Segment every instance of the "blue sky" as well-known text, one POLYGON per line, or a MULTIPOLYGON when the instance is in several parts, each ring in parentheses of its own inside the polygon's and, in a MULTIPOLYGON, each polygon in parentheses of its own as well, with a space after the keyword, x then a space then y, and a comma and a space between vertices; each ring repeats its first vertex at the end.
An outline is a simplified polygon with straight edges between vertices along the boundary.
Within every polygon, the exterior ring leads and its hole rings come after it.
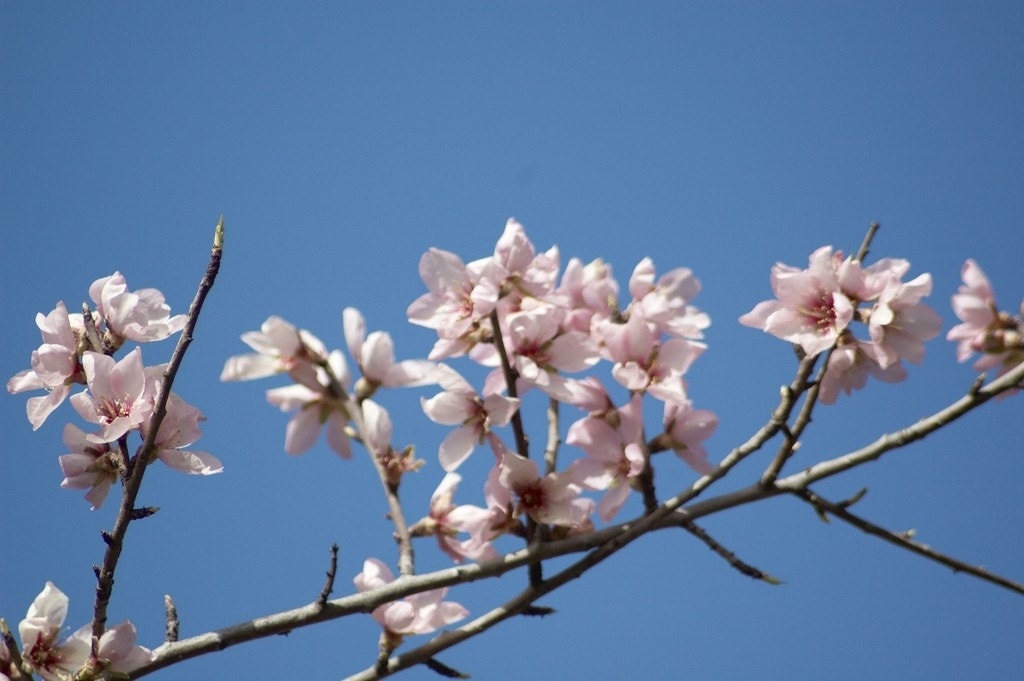
MULTIPOLYGON (((228 229, 225 261, 175 390, 208 415, 199 446, 224 460, 224 474, 200 480, 157 468, 149 472, 141 501, 162 511, 131 529, 111 608, 111 621, 131 618, 148 646, 162 639, 162 594, 176 597, 184 637, 311 601, 320 589, 330 543, 340 543, 338 592, 344 593, 367 555, 393 562, 394 553, 372 469, 364 459, 342 462, 322 445, 296 459, 283 454, 285 416, 264 403, 263 390, 283 383, 219 384, 223 360, 246 350, 237 337, 276 313, 342 348, 341 309, 363 309, 370 328, 392 332, 401 358, 424 357, 434 338, 404 321, 406 306, 424 291, 415 268, 422 252, 434 245, 472 259, 489 254, 509 215, 520 219, 538 248, 558 244, 564 257, 605 258, 623 284, 639 258, 651 254, 660 270, 691 266, 704 284, 697 305, 712 316, 707 351, 687 377, 696 406, 716 410, 722 424, 708 446, 719 457, 761 425, 795 367, 789 347, 735 321, 769 293, 768 272, 776 260, 800 266, 819 245, 855 250, 871 220, 883 223, 872 254, 906 258, 935 279, 932 303, 951 327, 949 303, 965 257, 977 259, 1009 310, 1024 292, 1024 131, 1024 9, 1007 2, 796 3, 63 3, 0 4, 0 298, 8 321, 0 368, 6 378, 24 368, 39 340, 33 317, 61 300, 77 307, 92 281, 120 269, 133 288, 158 287, 184 312, 205 265, 214 223, 224 213, 228 229)), ((546 619, 515 620, 440 659, 479 678, 916 679, 1011 678, 1022 666, 1022 598, 907 554, 835 522, 827 526, 796 500, 782 499, 706 519, 707 529, 741 558, 786 581, 777 588, 749 581, 683 533, 653 535, 543 602, 559 611, 546 619)), ((937 548, 1021 580, 1024 565, 1020 397, 989 406, 935 436, 818 488, 839 499, 868 486, 860 513, 937 548)), ((77 491, 60 490, 61 428, 77 418, 67 404, 34 434, 24 417, 25 394, 2 397, 0 614, 14 625, 48 578, 72 597, 69 624, 77 628, 91 613, 92 571, 116 505, 91 512, 77 491)), ((955 363, 952 344, 936 338, 904 385, 879 385, 820 411, 791 470, 853 449, 951 402, 972 383, 972 369, 955 363)), ((372 664, 379 630, 367 617, 314 627, 185 663, 150 678, 338 679, 372 664)), ((434 453, 445 432, 422 417, 417 398, 430 390, 387 395, 401 441, 413 442, 429 466, 402 487, 411 515, 418 518, 440 476, 434 453)), ((476 615, 511 595, 526 578, 517 574, 452 594, 476 615)), ((761 459, 732 473, 723 490, 748 484, 765 464, 761 459)), ((663 490, 693 480, 683 467, 664 467, 663 490)), ((447 565, 425 545, 417 554, 420 571, 447 565)), ((162 343, 143 348, 147 364, 164 360, 172 348, 162 343)), ((459 490, 464 502, 482 502, 471 478, 459 490)), ((437 679, 427 670, 412 670, 405 679, 437 679)))

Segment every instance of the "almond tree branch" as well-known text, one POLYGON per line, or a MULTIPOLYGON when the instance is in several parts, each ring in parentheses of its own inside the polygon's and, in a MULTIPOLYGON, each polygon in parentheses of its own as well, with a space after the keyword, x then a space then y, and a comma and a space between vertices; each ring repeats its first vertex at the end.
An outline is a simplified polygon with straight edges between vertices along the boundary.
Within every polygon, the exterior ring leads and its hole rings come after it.
POLYGON ((209 262, 190 307, 186 323, 167 367, 164 371, 162 383, 144 442, 136 456, 128 477, 123 483, 122 499, 113 530, 104 534, 106 548, 103 561, 97 573, 97 582, 92 625, 93 655, 99 638, 105 633, 108 606, 112 591, 115 573, 129 524, 133 519, 135 503, 141 486, 143 475, 155 449, 156 438, 165 415, 172 385, 185 353, 193 338, 193 333, 201 310, 207 296, 214 283, 221 263, 224 233, 224 222, 222 216, 217 223, 209 262))
POLYGON ((879 458, 886 452, 906 445, 921 439, 952 422, 1000 394, 1024 385, 1024 362, 982 387, 973 388, 963 397, 946 407, 908 427, 883 435, 874 442, 860 449, 830 460, 814 464, 805 470, 777 481, 776 485, 783 491, 790 492, 805 488, 816 481, 833 476, 851 468, 879 458))
MULTIPOLYGON (((592 555, 566 570, 585 571, 591 563, 596 564, 647 531, 678 524, 672 514, 688 501, 693 499, 745 458, 762 447, 786 422, 798 397, 797 388, 804 384, 815 362, 805 358, 799 366, 792 384, 781 389, 779 403, 767 423, 745 442, 727 455, 714 472, 699 479, 688 489, 663 504, 662 508, 635 523, 629 522, 561 540, 528 547, 486 563, 460 566, 423 575, 401 577, 390 584, 374 591, 333 600, 320 607, 315 604, 248 621, 157 648, 155 660, 133 672, 132 678, 138 678, 178 662, 249 641, 359 612, 369 612, 379 605, 419 592, 496 576, 543 559, 603 547, 605 554, 592 555)), ((757 496, 747 502, 779 493, 754 485, 757 496)))
POLYGON ((156 648, 156 660, 130 674, 135 679, 183 660, 219 650, 241 643, 356 613, 368 613, 380 605, 423 591, 494 577, 540 561, 574 553, 588 553, 556 575, 528 587, 514 599, 454 631, 442 634, 420 647, 388 661, 387 673, 424 661, 444 649, 482 631, 531 605, 534 600, 579 576, 647 532, 685 525, 705 516, 786 493, 796 493, 816 481, 882 456, 885 452, 911 443, 974 409, 999 394, 1020 386, 1024 380, 1024 363, 990 384, 972 389, 968 395, 910 427, 885 436, 861 450, 813 466, 806 471, 779 480, 772 487, 763 487, 759 481, 745 488, 684 507, 747 456, 756 451, 782 428, 797 401, 796 387, 813 370, 813 361, 803 360, 792 385, 782 389, 780 402, 771 419, 747 441, 728 454, 714 471, 664 503, 654 513, 589 533, 529 547, 484 563, 459 566, 423 575, 404 576, 377 590, 328 601, 323 607, 316 603, 228 627, 156 648))
POLYGON ((826 512, 860 529, 866 533, 877 537, 934 561, 952 568, 954 572, 966 572, 981 579, 1024 595, 1024 584, 1010 580, 980 567, 969 564, 937 551, 926 545, 913 540, 907 533, 899 533, 886 529, 850 512, 844 504, 832 502, 821 497, 809 489, 793 491, 794 495, 809 503, 821 512, 826 512))

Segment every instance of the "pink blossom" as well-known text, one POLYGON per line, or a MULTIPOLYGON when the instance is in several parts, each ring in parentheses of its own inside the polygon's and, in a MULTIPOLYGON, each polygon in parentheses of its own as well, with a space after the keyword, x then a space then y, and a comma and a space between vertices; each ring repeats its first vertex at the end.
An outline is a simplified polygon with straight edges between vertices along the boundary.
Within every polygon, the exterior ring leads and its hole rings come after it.
MULTIPOLYGON (((98 641, 96 656, 103 668, 111 671, 124 673, 132 671, 154 660, 156 654, 149 649, 136 644, 137 633, 133 623, 127 620, 105 631, 98 641)), ((92 625, 87 623, 68 638, 68 645, 77 649, 87 656, 91 649, 92 625)))
MULTIPOLYGON (((596 343, 588 335, 578 331, 562 332, 557 314, 538 310, 531 312, 521 312, 510 315, 507 321, 506 348, 514 367, 524 382, 539 388, 554 399, 569 401, 572 397, 571 385, 566 377, 561 376, 559 372, 578 372, 596 364, 600 358, 596 343)), ((494 373, 500 376, 500 369, 494 373)))
MULTIPOLYGON (((290 455, 300 454, 311 448, 318 438, 321 427, 325 425, 327 441, 332 450, 347 460, 351 455, 351 446, 347 432, 348 422, 356 416, 357 408, 347 397, 335 395, 331 388, 332 382, 323 367, 316 367, 318 390, 298 384, 268 390, 266 394, 268 402, 286 412, 297 411, 286 427, 285 450, 290 455)), ((343 386, 348 383, 349 378, 343 355, 338 351, 333 351, 327 358, 327 364, 343 386)))
POLYGON ((571 476, 576 482, 589 489, 598 490, 608 490, 598 504, 597 510, 603 521, 608 522, 615 516, 628 497, 632 481, 644 470, 645 460, 643 445, 642 398, 641 394, 634 394, 629 403, 614 413, 615 418, 603 419, 588 416, 574 423, 569 427, 566 439, 567 444, 579 447, 587 453, 587 457, 574 461, 570 469, 571 476), (610 424, 609 420, 617 423, 617 427, 610 424))
MULTIPOLYGON (((952 298, 952 308, 961 322, 948 332, 947 339, 958 343, 956 352, 958 361, 963 362, 976 352, 982 352, 982 356, 972 367, 979 372, 998 367, 998 376, 1024 360, 1024 322, 997 308, 992 288, 985 274, 973 260, 968 259, 963 266, 961 272, 963 284, 952 298)), ((1022 301, 1022 313, 1024 313, 1024 301, 1022 301)))
POLYGON ((90 502, 92 510, 99 508, 105 499, 112 484, 118 480, 117 458, 109 443, 95 443, 88 440, 86 433, 73 424, 67 424, 64 429, 63 440, 70 453, 60 456, 59 463, 65 478, 61 484, 61 488, 90 489, 84 498, 90 502))
MULTIPOLYGON (((90 296, 95 303, 100 316, 106 321, 107 329, 118 336, 121 341, 126 338, 139 342, 162 340, 184 328, 188 315, 170 316, 170 310, 162 293, 155 289, 140 289, 134 292, 129 291, 124 277, 117 271, 111 276, 96 280, 90 287, 90 296)), ((120 346, 121 342, 114 342, 115 347, 120 346)))
POLYGON ((410 323, 438 330, 439 339, 428 358, 432 360, 462 355, 479 340, 481 329, 490 329, 486 319, 495 306, 499 296, 498 281, 492 259, 488 258, 465 265, 456 254, 431 247, 420 259, 419 274, 429 290, 409 306, 407 313, 410 323))
POLYGON ((415 523, 409 530, 415 536, 436 536, 440 549, 459 564, 465 559, 480 561, 496 558, 497 554, 490 542, 473 537, 461 541, 456 537, 462 532, 469 532, 476 529, 490 517, 489 510, 469 505, 456 506, 452 500, 462 477, 458 473, 449 472, 444 477, 431 497, 428 516, 415 523))
POLYGON ((21 620, 18 627, 22 645, 22 658, 33 667, 34 671, 48 681, 56 681, 65 679, 84 665, 89 655, 89 647, 84 648, 75 641, 66 640, 58 644, 57 640, 67 614, 69 601, 66 595, 51 582, 47 581, 43 589, 28 608, 25 618, 21 620))
POLYGON ((459 426, 446 436, 439 449, 439 460, 445 471, 453 471, 469 456, 476 445, 482 444, 485 436, 494 427, 506 426, 519 406, 519 400, 492 393, 482 399, 462 376, 446 365, 438 365, 437 370, 438 382, 444 391, 428 399, 421 397, 421 404, 424 412, 434 423, 459 426))
POLYGON ((942 324, 941 318, 932 308, 920 302, 921 298, 930 294, 932 285, 930 274, 923 274, 911 281, 904 283, 895 278, 890 278, 880 293, 869 316, 869 333, 875 348, 875 355, 879 364, 883 369, 892 365, 902 358, 917 364, 924 358, 924 342, 938 335, 942 324))
POLYGON ((7 388, 10 393, 44 389, 48 391, 48 395, 29 398, 27 405, 27 416, 34 430, 38 429, 49 415, 63 402, 70 392, 71 385, 85 381, 79 358, 79 341, 85 330, 82 314, 69 315, 64 302, 58 302, 56 308, 47 315, 37 314, 36 323, 41 332, 43 343, 32 355, 30 369, 20 372, 9 380, 7 388))
POLYGON ((496 245, 493 258, 494 265, 502 272, 502 281, 501 292, 503 296, 514 292, 519 296, 528 296, 536 298, 543 298, 554 291, 559 267, 559 255, 557 247, 553 247, 544 253, 537 254, 522 225, 513 218, 509 218, 504 231, 496 245))
POLYGON ((676 338, 660 342, 657 334, 638 312, 633 314, 622 324, 607 321, 600 324, 595 332, 601 341, 605 356, 615 363, 612 369, 612 375, 619 383, 631 391, 648 392, 657 398, 666 401, 686 401, 685 385, 682 377, 706 346, 699 342, 676 338))
MULTIPOLYGON (((401 600, 387 603, 372 610, 372 617, 388 631, 400 635, 426 634, 465 618, 469 613, 464 607, 455 602, 442 600, 447 593, 447 588, 442 588, 411 595, 401 600)), ((374 558, 369 558, 364 562, 363 571, 354 578, 353 582, 359 592, 364 593, 378 589, 394 581, 393 573, 383 562, 374 558)))
POLYGON ((220 377, 221 381, 233 381, 257 379, 285 372, 296 382, 314 390, 319 386, 317 368, 327 360, 327 350, 320 340, 308 331, 297 328, 280 317, 271 316, 261 326, 261 332, 248 332, 242 335, 242 341, 258 352, 230 357, 226 362, 220 377))
POLYGON ((838 268, 842 260, 842 253, 833 254, 830 245, 818 249, 810 256, 808 269, 803 270, 779 263, 772 267, 771 286, 778 300, 759 303, 748 313, 738 319, 744 325, 762 329, 766 332, 801 346, 806 355, 814 356, 832 346, 853 318, 854 308, 852 301, 841 290, 838 268))
POLYGON ((385 408, 369 399, 362 403, 363 427, 361 433, 366 448, 374 455, 381 458, 386 457, 392 450, 393 424, 389 414, 385 408))
POLYGON ((822 379, 819 394, 819 401, 825 404, 834 404, 840 391, 848 395, 853 391, 864 387, 869 375, 886 382, 893 383, 904 380, 907 375, 905 368, 898 361, 883 368, 877 359, 877 347, 873 344, 857 340, 848 332, 842 336, 838 346, 831 353, 825 374, 822 379))
POLYGON ((642 318, 657 329, 680 337, 696 339, 703 338, 703 330, 710 325, 710 318, 689 304, 700 292, 700 283, 689 268, 678 268, 671 270, 655 281, 655 269, 652 259, 645 257, 635 267, 629 282, 629 290, 633 298, 628 311, 631 315, 638 311, 642 318))
POLYGON ((362 381, 365 387, 361 389, 357 386, 357 393, 362 396, 368 396, 378 387, 421 386, 436 382, 434 375, 436 365, 426 360, 407 360, 395 363, 393 344, 390 334, 380 331, 371 332, 367 337, 365 319, 359 310, 350 307, 343 310, 343 322, 345 338, 350 352, 363 374, 362 381))
POLYGON ((572 527, 579 527, 586 523, 593 510, 593 501, 579 496, 580 487, 572 482, 569 472, 551 473, 541 478, 536 462, 513 452, 504 451, 500 463, 499 484, 516 497, 516 505, 513 515, 527 514, 539 523, 551 524, 572 527))
POLYGON ((87 435, 88 440, 95 443, 113 442, 131 430, 139 428, 151 416, 155 394, 143 368, 140 347, 136 348, 117 363, 107 355, 90 351, 83 353, 82 361, 89 390, 70 397, 72 405, 83 419, 101 426, 101 433, 87 435))
POLYGON ((567 311, 561 326, 566 329, 589 333, 593 319, 607 319, 617 310, 619 287, 611 273, 611 267, 598 258, 585 266, 578 258, 572 258, 566 265, 558 292, 565 299, 567 311))
POLYGON ((589 412, 591 416, 600 416, 609 411, 614 411, 614 406, 604 386, 596 376, 589 375, 575 381, 573 388, 573 396, 570 403, 585 411, 589 412))
MULTIPOLYGON (((209 475, 222 472, 223 466, 217 458, 207 452, 184 450, 202 435, 197 424, 206 418, 196 407, 188 404, 176 394, 171 393, 166 404, 166 413, 155 441, 155 456, 168 466, 184 473, 203 475, 209 475)), ((143 425, 143 435, 145 438, 147 429, 143 425)))
POLYGON ((518 513, 514 508, 514 499, 511 491, 501 483, 501 460, 507 449, 496 434, 492 433, 486 436, 496 456, 495 465, 491 468, 483 488, 487 512, 483 514, 472 512, 460 518, 460 529, 470 534, 470 540, 466 546, 466 550, 475 550, 483 547, 504 534, 521 534, 522 524, 518 518, 518 513))
POLYGON ((714 468, 707 460, 708 455, 703 442, 713 434, 718 424, 717 416, 711 411, 693 409, 690 401, 680 402, 665 402, 663 422, 668 445, 693 470, 703 475, 709 474, 714 468))

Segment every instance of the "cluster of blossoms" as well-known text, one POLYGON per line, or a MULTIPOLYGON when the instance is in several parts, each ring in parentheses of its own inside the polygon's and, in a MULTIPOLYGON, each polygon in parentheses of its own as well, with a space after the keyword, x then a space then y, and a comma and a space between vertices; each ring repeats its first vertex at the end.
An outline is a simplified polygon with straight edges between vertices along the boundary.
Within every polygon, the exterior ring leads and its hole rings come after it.
MULTIPOLYGON (((35 430, 68 396, 75 411, 98 430, 88 433, 72 423, 65 426, 63 438, 69 452, 58 459, 65 477, 61 487, 89 490, 85 497, 94 510, 102 504, 112 484, 125 475, 130 458, 126 449, 127 435, 136 430, 144 439, 162 384, 165 365, 143 366, 141 348, 137 346, 117 362, 112 357, 129 340, 139 343, 162 340, 183 329, 186 319, 184 315, 171 316, 162 294, 153 288, 130 291, 121 273, 95 280, 88 291, 96 309, 71 314, 62 301, 48 315, 38 314, 36 320, 44 342, 31 355, 31 368, 12 377, 6 386, 11 393, 42 389, 48 394, 29 398, 26 415, 35 430), (77 383, 86 387, 81 393, 70 394, 77 383)), ((167 403, 167 413, 156 436, 154 456, 171 467, 187 473, 204 475, 219 472, 223 466, 211 454, 183 449, 200 437, 199 422, 204 419, 200 411, 172 393, 167 403)))
MULTIPOLYGON (((30 666, 32 672, 49 681, 63 681, 87 665, 98 671, 128 672, 153 660, 153 652, 144 647, 136 645, 136 631, 134 625, 128 620, 108 629, 98 640, 95 657, 92 657, 92 624, 85 625, 61 641, 57 642, 68 611, 69 598, 51 582, 46 582, 43 590, 34 600, 18 627, 22 646, 22 660, 30 666)), ((0 681, 10 681, 10 664, 9 653, 0 642, 0 681)))
POLYGON ((757 328, 798 345, 807 356, 814 356, 832 348, 818 397, 825 404, 834 403, 840 390, 848 394, 863 387, 869 375, 888 382, 899 382, 908 375, 900 360, 920 363, 924 354, 924 342, 938 335, 942 319, 920 300, 931 293, 932 283, 930 274, 923 274, 908 282, 901 281, 911 266, 907 260, 886 258, 866 267, 860 262, 827 246, 818 249, 810 256, 808 268, 803 270, 779 263, 771 269, 771 285, 778 299, 761 303, 739 319, 742 324, 757 328), (860 339, 854 335, 851 326, 855 321, 867 325, 868 339, 860 339))
MULTIPOLYGON (((807 270, 778 263, 771 270, 771 285, 777 299, 760 303, 738 321, 798 345, 807 356, 814 356, 831 349, 818 396, 823 403, 833 404, 841 390, 847 394, 864 386, 869 375, 887 382, 899 382, 908 375, 900 360, 920 364, 924 354, 924 343, 940 334, 942 323, 938 314, 920 300, 931 293, 931 275, 923 274, 907 282, 901 280, 911 266, 905 259, 884 258, 865 268, 862 263, 826 246, 811 254, 807 270), (867 340, 856 337, 851 328, 856 321, 867 326, 867 340)), ((997 309, 988 279, 974 261, 968 260, 962 268, 963 285, 952 300, 953 311, 964 322, 951 329, 946 339, 958 341, 957 356, 961 363, 979 351, 985 354, 974 366, 978 371, 998 367, 1000 374, 1024 360, 1023 321, 997 309)))
MULTIPOLYGON (((286 373, 295 384, 266 391, 268 402, 294 414, 286 429, 285 450, 293 455, 309 450, 324 429, 329 448, 349 459, 352 439, 362 443, 389 473, 389 481, 397 487, 403 473, 420 467, 408 448, 397 452, 391 445, 392 425, 387 409, 370 398, 381 388, 437 385, 442 391, 420 401, 424 412, 433 422, 453 427, 437 452, 445 476, 430 501, 429 513, 409 529, 413 536, 433 536, 452 560, 483 560, 498 556, 492 542, 503 534, 526 535, 528 523, 556 526, 562 534, 590 530, 595 509, 604 522, 611 520, 636 489, 653 453, 671 450, 700 474, 711 470, 703 444, 718 424, 713 412, 693 408, 683 376, 706 347, 700 340, 711 320, 691 305, 701 286, 690 270, 682 268, 658 276, 652 261, 645 257, 630 275, 625 302, 620 306, 620 287, 605 262, 570 259, 562 275, 558 249, 537 252, 519 223, 511 219, 491 256, 465 264, 456 254, 432 248, 421 259, 419 271, 429 291, 408 307, 410 322, 436 330, 439 338, 426 359, 395 362, 392 338, 385 332, 366 333, 364 316, 350 307, 343 312, 343 329, 348 351, 362 375, 356 382, 340 349, 331 351, 314 335, 275 316, 241 339, 256 352, 227 359, 221 380, 245 380, 286 373), (583 454, 563 468, 543 471, 524 449, 525 437, 511 445, 501 437, 516 417, 524 394, 535 388, 550 399, 583 411, 581 417, 568 428, 565 442, 583 454), (486 507, 453 502, 461 476, 455 471, 481 444, 489 448, 495 461, 483 489, 486 507), (647 395, 663 403, 663 432, 649 439, 643 430, 642 403, 647 395), (442 362, 463 356, 490 370, 479 391, 452 367, 442 362), (610 390, 596 376, 572 377, 604 360, 611 365, 610 376, 627 398, 617 407, 610 390), (586 491, 604 492, 599 502, 584 495, 586 491)), ((440 594, 422 601, 409 599, 380 608, 374 616, 392 634, 424 633, 450 621, 462 610, 455 603, 422 613, 440 603, 440 594)), ((383 564, 371 559, 356 582, 361 590, 391 579, 383 564)))

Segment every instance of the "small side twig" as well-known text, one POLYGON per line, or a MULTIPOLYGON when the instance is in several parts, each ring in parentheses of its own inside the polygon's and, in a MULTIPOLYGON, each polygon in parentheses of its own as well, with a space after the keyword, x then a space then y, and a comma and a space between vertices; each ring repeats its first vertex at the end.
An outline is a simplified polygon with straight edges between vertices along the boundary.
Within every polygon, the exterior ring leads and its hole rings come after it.
POLYGON ((838 503, 832 502, 818 495, 809 489, 793 490, 794 495, 812 505, 819 513, 826 512, 871 535, 876 536, 888 542, 951 568, 955 572, 964 572, 1017 593, 1024 595, 1024 584, 1013 581, 977 566, 970 564, 937 551, 926 545, 912 539, 913 532, 895 532, 882 527, 850 512, 846 503, 838 503))
POLYGON ((338 545, 335 542, 330 549, 330 562, 329 567, 326 573, 326 581, 318 597, 315 602, 318 607, 324 608, 333 589, 337 568, 338 545))
POLYGON ((679 524, 682 528, 697 538, 723 559, 732 567, 744 575, 756 580, 764 581, 773 585, 780 585, 782 581, 740 559, 711 536, 701 527, 689 519, 685 519, 679 524))
POLYGON ((169 594, 164 594, 165 619, 166 623, 165 630, 165 641, 171 643, 178 641, 179 637, 179 621, 175 603, 169 594))

